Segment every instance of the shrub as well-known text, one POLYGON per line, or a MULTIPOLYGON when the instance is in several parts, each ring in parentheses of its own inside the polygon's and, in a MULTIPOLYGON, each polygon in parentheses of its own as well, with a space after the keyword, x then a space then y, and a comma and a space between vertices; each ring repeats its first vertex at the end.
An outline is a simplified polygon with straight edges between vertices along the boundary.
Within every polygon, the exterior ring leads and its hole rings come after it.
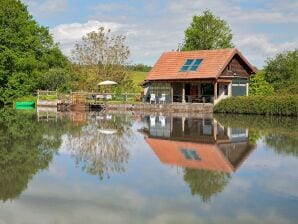
POLYGON ((249 95, 270 95, 274 92, 274 88, 264 79, 264 75, 263 71, 258 71, 256 74, 251 76, 250 78, 249 95))
POLYGON ((270 96, 247 96, 233 97, 220 101, 214 108, 214 113, 226 113, 249 114, 272 115, 297 116, 298 116, 298 95, 274 95, 270 96))

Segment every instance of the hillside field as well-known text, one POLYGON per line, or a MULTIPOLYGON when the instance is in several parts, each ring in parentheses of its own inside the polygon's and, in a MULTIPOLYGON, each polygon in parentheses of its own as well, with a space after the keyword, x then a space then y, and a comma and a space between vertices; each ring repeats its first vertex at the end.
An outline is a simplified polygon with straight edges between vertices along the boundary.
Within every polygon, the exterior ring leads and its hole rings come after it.
POLYGON ((138 92, 142 92, 143 90, 143 89, 140 85, 141 82, 143 82, 147 74, 147 72, 135 71, 129 71, 129 75, 133 81, 135 86, 135 91, 138 92))

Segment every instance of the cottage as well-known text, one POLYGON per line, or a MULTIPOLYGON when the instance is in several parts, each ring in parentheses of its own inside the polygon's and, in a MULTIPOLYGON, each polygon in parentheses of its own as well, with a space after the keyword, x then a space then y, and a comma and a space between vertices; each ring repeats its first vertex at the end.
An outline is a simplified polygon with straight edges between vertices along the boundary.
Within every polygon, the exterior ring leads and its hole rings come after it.
POLYGON ((175 102, 186 103, 201 103, 203 102, 216 104, 220 100, 230 96, 237 96, 248 95, 249 81, 249 76, 255 73, 255 69, 236 48, 230 48, 228 49, 204 50, 193 51, 171 52, 163 53, 147 76, 144 83, 145 88, 144 93, 146 102, 169 103, 175 102))

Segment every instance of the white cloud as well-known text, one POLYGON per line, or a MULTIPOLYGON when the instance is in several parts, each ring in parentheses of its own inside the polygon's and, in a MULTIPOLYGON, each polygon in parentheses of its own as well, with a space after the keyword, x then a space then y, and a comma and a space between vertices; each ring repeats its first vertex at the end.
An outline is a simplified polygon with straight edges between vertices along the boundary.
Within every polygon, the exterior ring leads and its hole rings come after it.
POLYGON ((42 16, 46 16, 50 14, 53 14, 65 11, 66 10, 68 5, 66 0, 23 0, 24 3, 29 6, 29 8, 30 12, 36 15, 42 16))
POLYGON ((277 53, 286 50, 293 49, 298 47, 298 41, 294 31, 291 33, 281 31, 283 26, 294 26, 298 23, 297 2, 290 1, 272 1, 263 5, 262 7, 249 8, 245 7, 235 0, 231 1, 224 1, 216 0, 212 1, 204 0, 189 0, 188 4, 181 0, 172 0, 162 2, 162 7, 160 1, 141 1, 142 8, 138 8, 138 4, 117 3, 113 2, 96 4, 95 6, 88 6, 90 10, 89 21, 85 23, 81 23, 61 24, 51 29, 56 41, 60 42, 63 51, 68 55, 75 42, 85 34, 96 29, 100 26, 109 27, 114 33, 126 35, 131 54, 130 60, 134 62, 141 62, 153 65, 163 51, 169 51, 177 49, 179 43, 183 41, 184 31, 191 21, 193 15, 200 14, 207 8, 214 12, 214 14, 227 21, 231 27, 234 35, 234 43, 253 64, 259 67, 262 66, 267 57, 272 57, 277 53))
POLYGON ((249 35, 238 36, 236 37, 234 42, 235 42, 236 47, 241 50, 243 49, 245 52, 245 56, 253 62, 258 63, 258 61, 263 61, 268 58, 274 57, 277 53, 280 53, 288 50, 292 50, 298 47, 298 39, 291 41, 284 42, 280 43, 273 43, 273 41, 269 39, 266 35, 262 34, 247 34, 249 35))
POLYGON ((103 27, 106 29, 110 29, 113 31, 118 31, 119 29, 122 25, 121 24, 105 22, 101 22, 92 20, 85 23, 77 23, 65 24, 61 24, 55 27, 50 30, 54 37, 56 41, 60 42, 62 44, 72 43, 77 40, 81 39, 82 36, 85 35, 90 32, 98 30, 98 28, 103 27))

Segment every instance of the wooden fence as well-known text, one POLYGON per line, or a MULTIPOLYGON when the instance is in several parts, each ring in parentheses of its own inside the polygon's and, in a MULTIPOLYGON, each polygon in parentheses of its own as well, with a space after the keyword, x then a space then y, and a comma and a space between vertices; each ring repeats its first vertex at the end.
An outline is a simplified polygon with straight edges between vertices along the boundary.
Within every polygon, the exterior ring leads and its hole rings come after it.
POLYGON ((118 101, 122 102, 137 101, 141 101, 141 94, 135 93, 108 93, 86 92, 82 92, 84 91, 79 92, 59 93, 56 91, 42 90, 38 90, 37 93, 37 100, 40 101, 51 101, 58 100, 61 102, 72 104, 84 104, 88 102, 101 101, 118 101))

